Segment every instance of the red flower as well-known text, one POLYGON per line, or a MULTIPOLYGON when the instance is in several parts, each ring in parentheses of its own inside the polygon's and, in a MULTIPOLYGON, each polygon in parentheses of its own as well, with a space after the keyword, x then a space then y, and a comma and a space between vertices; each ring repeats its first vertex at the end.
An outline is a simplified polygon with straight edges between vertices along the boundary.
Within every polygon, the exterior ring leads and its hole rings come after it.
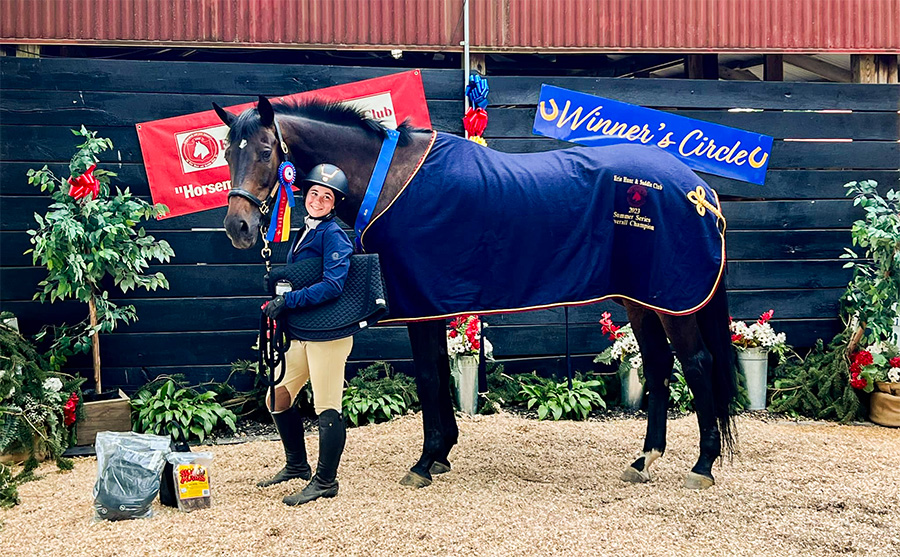
POLYGON ((95 163, 80 176, 76 179, 69 177, 68 182, 71 186, 68 194, 75 199, 78 200, 90 194, 95 200, 99 193, 99 183, 92 173, 96 167, 95 163))
POLYGON ((864 350, 856 353, 854 361, 862 366, 871 365, 874 361, 872 354, 869 352, 864 350))
POLYGON ((861 378, 858 376, 855 378, 851 378, 850 384, 853 388, 860 389, 864 389, 867 385, 867 381, 865 378, 861 378))
POLYGON ((857 375, 860 373, 862 367, 859 363, 855 362, 852 362, 849 368, 852 374, 857 375))
POLYGON ((732 343, 741 341, 743 338, 743 336, 739 334, 734 334, 734 332, 731 336, 731 341, 734 342, 732 343))
POLYGON ((761 325, 762 325, 766 323, 772 318, 774 314, 774 311, 775 310, 771 309, 761 315, 757 322, 761 325))
POLYGON ((65 404, 63 409, 65 426, 70 426, 76 422, 76 409, 79 398, 78 399, 77 393, 73 393, 65 404))
POLYGON ((468 135, 481 136, 485 129, 488 122, 488 116, 485 110, 481 108, 470 108, 467 112, 463 119, 464 127, 468 135))
POLYGON ((457 335, 458 334, 456 330, 454 329, 449 332, 449 337, 451 338, 455 338, 457 335))
POLYGON ((477 350, 480 349, 480 341, 477 339, 476 339, 472 341, 472 344, 473 348, 477 350))
POLYGON ((900 368, 900 356, 893 358, 889 360, 889 366, 892 368, 900 368))

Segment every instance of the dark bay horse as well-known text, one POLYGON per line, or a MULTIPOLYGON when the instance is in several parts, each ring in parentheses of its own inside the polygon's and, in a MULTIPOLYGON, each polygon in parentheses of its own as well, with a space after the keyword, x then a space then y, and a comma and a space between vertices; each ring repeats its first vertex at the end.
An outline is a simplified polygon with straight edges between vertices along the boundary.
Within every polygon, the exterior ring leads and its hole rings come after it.
MULTIPOLYGON (((708 296, 691 310, 677 313, 667 312, 654 305, 621 298, 639 344, 649 394, 647 431, 642 454, 620 475, 625 482, 650 482, 650 466, 665 450, 669 382, 675 351, 694 396, 700 432, 700 455, 685 480, 686 487, 700 489, 713 485, 712 467, 716 459, 732 452, 733 432, 731 409, 737 390, 724 281, 721 270, 707 282, 712 285, 708 296)), ((350 195, 337 207, 337 216, 346 223, 354 224, 387 131, 381 125, 356 110, 339 105, 315 102, 302 105, 272 104, 261 96, 258 105, 236 116, 213 104, 218 116, 230 127, 225 155, 230 169, 232 189, 243 190, 262 202, 277 183, 277 169, 284 158, 277 139, 276 122, 289 149, 289 157, 301 176, 315 165, 328 162, 342 168, 350 181, 350 195)), ((421 488, 432 483, 432 475, 450 471, 449 453, 457 441, 458 434, 450 388, 450 372, 444 318, 407 322, 416 372, 416 386, 423 410, 424 442, 421 456, 400 483, 421 488)), ((403 124, 398 128, 399 142, 373 214, 380 217, 393 204, 429 154, 435 135, 429 130, 414 129, 403 124)), ((256 244, 262 215, 258 207, 243 194, 230 197, 224 227, 235 248, 246 249, 256 244)), ((516 155, 510 164, 524 163, 539 155, 516 155)), ((392 254, 389 246, 377 249, 384 259, 392 254)), ((571 298, 551 300, 566 303, 586 298, 571 298)), ((563 175, 558 178, 563 187, 571 178, 563 175)), ((440 173, 453 174, 454 168, 449 166, 440 173)), ((724 239, 720 266, 724 269, 724 239)), ((485 148, 471 142, 471 149, 485 148)), ((714 205, 705 204, 720 216, 714 205)), ((477 298, 473 312, 481 307, 477 298)), ((429 214, 421 217, 430 225, 429 214)), ((490 231, 500 238, 503 231, 490 231)), ((416 289, 414 283, 403 288, 416 289)), ((390 299, 392 313, 396 304, 390 299)))

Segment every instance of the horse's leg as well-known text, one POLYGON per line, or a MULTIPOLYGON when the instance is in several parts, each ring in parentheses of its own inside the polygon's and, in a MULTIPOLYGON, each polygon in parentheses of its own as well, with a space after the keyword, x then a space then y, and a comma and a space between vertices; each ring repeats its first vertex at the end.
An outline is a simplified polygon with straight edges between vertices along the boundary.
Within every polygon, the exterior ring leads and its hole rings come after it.
MULTIPOLYGON (((432 483, 431 468, 439 457, 446 460, 450 446, 444 438, 445 428, 443 422, 447 418, 441 408, 447 402, 441 399, 449 398, 449 386, 445 394, 441 388, 441 377, 444 372, 449 376, 449 362, 447 358, 445 331, 445 324, 442 320, 411 323, 407 324, 416 372, 416 383, 418 395, 422 408, 424 435, 423 448, 421 457, 401 481, 401 484, 416 487, 424 487, 432 483)), ((450 418, 455 428, 455 421, 451 412, 450 418)))
POLYGON ((714 485, 712 466, 721 453, 721 439, 716 416, 713 382, 713 357, 703 340, 695 314, 687 316, 660 316, 664 328, 681 364, 684 376, 694 396, 694 404, 700 432, 700 454, 697 462, 686 477, 685 486, 694 489, 704 489, 714 485))
POLYGON ((449 362, 449 357, 446 347, 445 330, 443 326, 440 332, 442 344, 438 362, 439 390, 438 402, 440 411, 440 423, 442 430, 441 437, 443 447, 435 456, 435 461, 430 470, 431 474, 442 474, 450 471, 449 453, 458 440, 458 429, 453 401, 453 397, 450 385, 451 373, 449 362))
POLYGON ((621 479, 628 482, 638 483, 651 481, 649 470, 652 463, 664 453, 666 446, 666 425, 669 394, 669 378, 673 368, 674 358, 667 342, 666 334, 656 313, 636 304, 625 302, 629 320, 640 348, 645 380, 645 389, 649 391, 647 430, 642 455, 622 472, 621 479))

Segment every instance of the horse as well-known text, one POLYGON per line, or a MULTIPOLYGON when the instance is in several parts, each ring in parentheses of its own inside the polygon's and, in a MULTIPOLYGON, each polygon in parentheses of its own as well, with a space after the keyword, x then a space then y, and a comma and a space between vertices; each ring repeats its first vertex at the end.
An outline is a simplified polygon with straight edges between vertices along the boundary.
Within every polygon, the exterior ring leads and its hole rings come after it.
MULTIPOLYGON (((705 275, 696 279, 680 278, 675 288, 649 286, 650 298, 663 300, 668 290, 696 289, 700 296, 677 312, 628 296, 588 296, 584 282, 571 275, 557 289, 541 290, 530 271, 519 274, 519 281, 486 276, 477 284, 445 291, 445 297, 464 290, 457 306, 434 299, 436 309, 424 319, 405 318, 415 367, 415 381, 422 410, 424 437, 421 455, 399 483, 417 488, 431 485, 434 475, 451 471, 450 452, 459 439, 450 386, 450 369, 446 339, 446 318, 453 313, 475 313, 571 305, 611 298, 624 306, 642 355, 648 401, 646 433, 642 452, 619 476, 624 482, 651 482, 650 467, 665 452, 669 379, 676 355, 693 395, 700 433, 699 456, 683 482, 687 488, 704 489, 715 484, 712 468, 717 460, 733 454, 734 440, 733 408, 737 394, 736 375, 724 278, 724 229, 718 224, 722 254, 708 259, 704 254, 678 257, 703 240, 683 237, 682 224, 697 222, 707 209, 720 217, 714 192, 681 162, 655 147, 628 146, 627 156, 636 172, 650 159, 663 166, 664 180, 688 183, 687 207, 679 224, 667 229, 659 219, 641 218, 641 203, 670 186, 642 179, 627 187, 629 204, 590 232, 586 242, 559 242, 560 260, 602 256, 598 247, 605 234, 634 235, 656 228, 672 241, 682 241, 674 251, 642 246, 618 252, 612 264, 618 268, 648 264, 665 283, 671 261, 683 259, 705 275), (487 298, 517 291, 540 291, 545 303, 510 308, 487 298), (497 281, 506 282, 498 289, 490 286, 497 281)), ((261 95, 256 106, 234 115, 213 103, 216 114, 229 127, 225 155, 230 171, 232 189, 223 226, 235 249, 247 249, 256 244, 263 215, 260 208, 276 187, 278 167, 287 155, 300 174, 325 161, 341 167, 349 180, 350 194, 336 209, 337 217, 347 224, 355 222, 388 130, 353 107, 315 100, 301 104, 271 103, 261 95), (281 137, 288 153, 282 154, 281 137)), ((415 177, 439 182, 464 172, 463 181, 486 175, 517 173, 534 161, 541 168, 558 163, 567 165, 552 173, 554 185, 512 183, 502 194, 509 198, 538 191, 552 207, 520 210, 530 218, 543 218, 550 213, 569 211, 571 219, 594 223, 596 218, 581 218, 595 199, 566 199, 566 191, 585 192, 584 196, 602 196, 605 189, 575 183, 573 174, 586 174, 603 147, 581 147, 535 154, 504 154, 454 136, 412 127, 404 122, 397 127, 397 144, 369 228, 391 220, 394 205, 413 195, 408 184, 415 177), (436 140, 454 145, 453 158, 475 157, 472 165, 435 167, 423 178, 423 164, 436 156, 432 149, 436 140), (557 204, 553 192, 567 202, 557 204), (495 158, 483 163, 488 153, 495 158)), ((406 299, 420 296, 432 270, 415 258, 426 257, 430 248, 411 248, 402 237, 389 237, 373 249, 368 227, 363 235, 366 250, 378 252, 383 261, 391 314, 411 317, 406 299), (405 268, 398 254, 414 254, 405 268), (393 264, 400 265, 393 280, 387 271, 393 264)), ((531 250, 489 223, 476 222, 490 238, 515 260, 531 250)), ((441 214, 421 214, 421 227, 397 223, 396 235, 439 227, 441 214)), ((438 193, 442 207, 454 204, 454 191, 438 193)), ((615 288, 628 288, 645 278, 637 273, 615 288)), ((635 179, 602 169, 603 175, 625 183, 635 179)), ((488 210, 500 214, 504 200, 493 200, 488 210)), ((489 179, 477 195, 488 195, 495 189, 489 179)), ((604 270, 599 282, 616 280, 604 270)), ((539 233, 556 238, 556 229, 539 233)), ((540 221, 527 228, 540 230, 540 221)), ((424 203, 420 197, 409 203, 424 203)))

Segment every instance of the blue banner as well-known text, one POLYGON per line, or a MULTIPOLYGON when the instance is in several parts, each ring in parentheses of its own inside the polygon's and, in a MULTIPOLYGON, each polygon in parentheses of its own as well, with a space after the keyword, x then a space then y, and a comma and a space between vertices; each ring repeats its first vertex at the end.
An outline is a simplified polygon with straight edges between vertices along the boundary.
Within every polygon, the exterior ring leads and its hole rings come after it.
POLYGON ((598 146, 626 143, 637 143, 657 146, 677 157, 692 169, 756 184, 763 185, 773 142, 772 137, 668 113, 544 84, 541 89, 540 99, 533 126, 533 133, 589 146, 598 146))

